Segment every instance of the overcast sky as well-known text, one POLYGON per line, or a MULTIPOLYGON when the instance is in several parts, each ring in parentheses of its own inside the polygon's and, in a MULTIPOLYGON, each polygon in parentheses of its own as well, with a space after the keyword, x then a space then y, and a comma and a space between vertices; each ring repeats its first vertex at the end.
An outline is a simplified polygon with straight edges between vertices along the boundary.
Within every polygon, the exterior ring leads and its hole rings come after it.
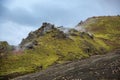
POLYGON ((120 0, 0 0, 0 41, 6 40, 7 41, 11 44, 15 45, 19 44, 23 37, 24 39, 30 31, 34 31, 36 29, 40 27, 43 22, 49 22, 58 25, 58 26, 73 27, 78 24, 81 20, 84 20, 88 18, 89 17, 95 16, 110 15, 116 15, 120 14, 120 0))

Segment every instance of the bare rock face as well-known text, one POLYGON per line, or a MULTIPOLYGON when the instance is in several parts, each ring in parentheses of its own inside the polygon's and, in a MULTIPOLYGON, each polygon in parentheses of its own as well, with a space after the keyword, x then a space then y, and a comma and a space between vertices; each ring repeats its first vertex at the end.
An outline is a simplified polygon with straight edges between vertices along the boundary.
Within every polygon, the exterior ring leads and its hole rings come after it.
POLYGON ((52 24, 48 23, 44 22, 46 23, 43 23, 41 27, 33 33, 37 35, 37 37, 42 36, 44 36, 45 33, 54 29, 56 27, 52 24))
POLYGON ((42 27, 40 28, 43 30, 43 34, 44 33, 51 30, 55 28, 53 24, 47 23, 43 23, 42 27))

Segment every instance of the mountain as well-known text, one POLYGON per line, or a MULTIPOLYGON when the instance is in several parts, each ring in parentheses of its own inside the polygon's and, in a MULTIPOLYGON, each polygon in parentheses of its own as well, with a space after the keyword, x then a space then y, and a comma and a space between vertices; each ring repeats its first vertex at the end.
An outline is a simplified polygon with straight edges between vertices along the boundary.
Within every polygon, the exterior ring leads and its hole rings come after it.
POLYGON ((47 23, 43 23, 41 27, 35 31, 30 32, 26 38, 22 40, 21 44, 20 42, 18 49, 19 48, 16 52, 14 51, 9 52, 9 53, 4 59, 4 57, 0 59, 1 65, 2 65, 0 69, 0 76, 6 76, 10 78, 17 77, 15 76, 23 75, 29 73, 38 71, 45 70, 50 66, 52 65, 63 64, 67 62, 72 62, 82 60, 90 57, 96 55, 105 55, 106 53, 120 49, 120 41, 119 43, 120 37, 120 31, 119 33, 120 27, 120 16, 102 16, 98 17, 93 17, 89 18, 85 21, 81 21, 75 28, 65 28, 61 26, 56 26, 53 24, 47 23))
MULTIPOLYGON (((101 52, 101 54, 106 52, 109 48, 109 46, 108 46, 101 40, 99 40, 88 32, 85 32, 79 31, 73 28, 74 29, 63 29, 63 27, 59 27, 52 25, 54 24, 47 23, 43 23, 43 25, 37 30, 29 33, 28 37, 25 39, 23 39, 20 45, 21 48, 26 49, 34 49, 34 53, 37 47, 38 48, 42 46, 43 46, 42 48, 44 48, 53 52, 56 54, 60 53, 64 56, 70 53, 71 54, 75 53, 74 52, 79 55, 79 53, 88 56, 94 54, 98 54, 96 53, 100 54, 101 52), (100 45, 95 45, 98 44, 100 45), (83 54, 86 53, 88 54, 83 54)), ((44 49, 40 50, 42 51, 44 49)), ((46 54, 48 52, 47 50, 46 54)))
POLYGON ((94 36, 104 41, 107 45, 111 46, 112 49, 115 48, 113 49, 120 48, 120 40, 119 42, 120 38, 120 17, 119 15, 117 16, 107 16, 93 17, 89 18, 85 21, 80 23, 75 27, 78 29, 80 29, 82 26, 82 30, 83 29, 87 32, 89 32, 93 34, 94 34, 94 36))

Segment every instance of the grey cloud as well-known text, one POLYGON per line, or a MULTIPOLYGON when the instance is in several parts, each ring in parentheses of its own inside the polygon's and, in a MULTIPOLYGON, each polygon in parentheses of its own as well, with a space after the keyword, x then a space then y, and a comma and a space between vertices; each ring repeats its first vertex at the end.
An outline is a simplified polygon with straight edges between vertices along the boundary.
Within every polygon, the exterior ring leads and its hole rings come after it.
POLYGON ((31 13, 24 9, 16 9, 18 10, 14 10, 14 12, 11 12, 11 17, 10 15, 9 19, 13 19, 11 20, 20 24, 28 25, 32 25, 32 26, 36 24, 38 21, 37 22, 38 18, 34 17, 34 14, 29 14, 31 13))
MULTIPOLYGON (((40 26, 42 22, 49 22, 53 23, 57 25, 62 25, 68 27, 74 27, 79 21, 84 20, 89 17, 95 16, 110 15, 115 15, 120 14, 120 4, 119 6, 120 0, 0 0, 0 24, 6 24, 4 25, 6 26, 3 30, 7 29, 13 26, 7 23, 10 22, 18 25, 14 25, 15 30, 18 30, 16 29, 21 27, 20 26, 22 27, 21 31, 18 33, 23 32, 25 33, 20 36, 23 37, 23 35, 27 35, 26 34, 25 32, 23 28, 26 27, 28 28, 32 26, 32 27, 36 28, 40 26), (10 8, 12 5, 12 9, 10 8), (13 3, 16 2, 18 3, 13 3)), ((2 36, 2 40, 5 36, 3 35, 7 32, 6 31, 2 31, 2 35, 0 37, 0 41, 2 36)), ((11 43, 14 43, 14 39, 16 39, 16 37, 14 37, 19 35, 17 34, 12 37, 11 43)), ((0 25, 0 31, 2 30, 0 25)), ((9 37, 5 40, 7 40, 11 37, 9 37)), ((9 36, 9 34, 7 35, 6 33, 6 36, 9 36)), ((15 33, 10 33, 13 34, 15 33)))
POLYGON ((15 22, 19 24, 29 25, 33 25, 32 26, 36 24, 36 22, 40 21, 36 19, 38 18, 34 17, 34 14, 30 14, 27 10, 22 9, 18 9, 13 11, 7 10, 7 8, 1 8, 4 10, 3 13, 1 13, 2 20, 5 20, 9 21, 7 20, 15 22))
MULTIPOLYGON (((40 2, 34 4, 30 7, 33 12, 34 13, 28 12, 30 11, 23 7, 19 8, 16 8, 11 11, 12 10, 6 10, 8 9, 2 6, 0 10, 4 12, 0 13, 3 15, 1 16, 5 18, 3 19, 10 20, 19 24, 28 25, 37 26, 41 24, 42 22, 46 21, 55 22, 55 24, 68 25, 73 22, 73 24, 71 26, 75 25, 75 23, 81 21, 79 20, 83 20, 87 18, 86 17, 99 15, 103 15, 108 14, 108 15, 113 13, 114 14, 120 11, 120 10, 117 11, 115 10, 116 8, 115 4, 118 4, 117 1, 119 1, 120 0, 116 0, 116 3, 114 1, 113 5, 111 2, 111 5, 112 7, 109 6, 109 3, 107 3, 108 0, 101 1, 99 0, 98 1, 94 0, 88 0, 90 1, 86 0, 82 1, 78 0, 74 0, 68 1, 70 0, 63 0, 65 1, 61 0, 60 1, 54 0, 46 0, 41 3, 38 3, 40 2), (107 7, 110 8, 108 12, 107 7)), ((29 2, 28 3, 29 5, 29 2)))

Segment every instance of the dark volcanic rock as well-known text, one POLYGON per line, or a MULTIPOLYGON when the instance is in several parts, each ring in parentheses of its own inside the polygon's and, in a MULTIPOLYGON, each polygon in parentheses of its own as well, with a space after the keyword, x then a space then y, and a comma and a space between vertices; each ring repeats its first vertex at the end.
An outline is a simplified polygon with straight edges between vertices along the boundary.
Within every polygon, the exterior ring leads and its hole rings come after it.
POLYGON ((22 47, 23 51, 25 49, 32 49, 39 44, 38 43, 35 39, 34 41, 29 42, 23 45, 22 47))
POLYGON ((98 55, 90 57, 90 58, 78 61, 71 62, 62 64, 58 64, 51 67, 46 70, 43 70, 43 71, 31 74, 30 74, 23 76, 13 79, 14 80, 120 80, 120 53, 119 55, 120 51, 120 50, 118 50, 116 51, 108 54, 102 55, 98 55))
POLYGON ((27 50, 30 46, 30 48, 35 45, 33 43, 35 39, 36 38, 37 38, 44 35, 45 33, 54 29, 55 27, 53 24, 47 23, 46 22, 42 24, 42 25, 38 30, 34 31, 33 31, 29 33, 27 38, 23 39, 21 43, 20 42, 20 47, 26 49, 27 47, 27 50))

